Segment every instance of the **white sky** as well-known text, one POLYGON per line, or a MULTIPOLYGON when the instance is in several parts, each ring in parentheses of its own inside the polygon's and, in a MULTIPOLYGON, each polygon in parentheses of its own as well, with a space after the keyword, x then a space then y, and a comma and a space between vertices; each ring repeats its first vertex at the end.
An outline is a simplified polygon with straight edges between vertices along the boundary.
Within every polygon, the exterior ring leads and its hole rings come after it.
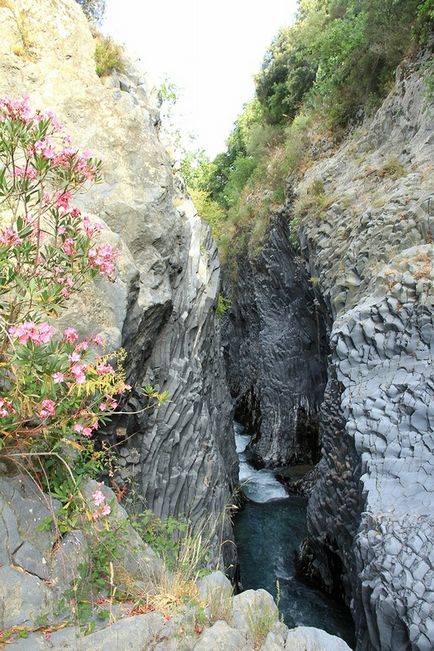
POLYGON ((252 98, 254 93, 253 76, 260 68, 265 51, 280 27, 293 22, 297 0, 106 0, 106 16, 103 29, 140 57, 146 70, 157 83, 166 75, 178 88, 177 113, 183 116, 176 119, 182 131, 197 135, 194 147, 203 147, 211 157, 225 148, 224 143, 243 104, 252 98))

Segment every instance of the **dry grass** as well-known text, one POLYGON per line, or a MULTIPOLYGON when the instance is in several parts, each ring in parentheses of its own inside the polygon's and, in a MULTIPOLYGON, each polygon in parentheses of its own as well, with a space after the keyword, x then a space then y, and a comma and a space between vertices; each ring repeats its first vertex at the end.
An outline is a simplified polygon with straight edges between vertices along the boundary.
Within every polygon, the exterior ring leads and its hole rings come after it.
POLYGON ((13 47, 13 53, 17 56, 31 60, 35 60, 34 43, 31 37, 30 14, 30 10, 23 9, 17 10, 11 0, 0 0, 0 7, 8 10, 12 17, 18 39, 18 44, 13 47))
POLYGON ((110 38, 105 37, 97 32, 94 32, 94 38, 96 42, 95 49, 95 59, 97 76, 102 77, 110 75, 114 71, 122 72, 125 70, 125 66, 122 60, 122 48, 110 38))
POLYGON ((221 518, 213 518, 209 517, 194 530, 190 525, 177 542, 177 555, 174 567, 170 570, 166 567, 160 575, 151 582, 149 598, 155 609, 167 616, 172 616, 176 614, 188 603, 199 604, 199 596, 196 581, 203 575, 204 569, 209 562, 210 552, 220 524, 221 518))
POLYGON ((256 651, 260 649, 266 637, 274 625, 279 621, 277 608, 276 611, 268 607, 264 607, 260 613, 250 608, 247 617, 247 622, 250 636, 253 642, 253 649, 256 651))
POLYGON ((208 617, 209 625, 221 620, 228 622, 230 621, 233 613, 233 604, 232 600, 233 594, 232 586, 222 587, 208 591, 205 603, 202 604, 208 611, 208 617))
POLYGON ((406 173, 405 169, 401 162, 396 158, 391 158, 385 162, 377 172, 377 176, 381 178, 389 177, 395 180, 405 175, 406 173))
POLYGON ((409 264, 416 265, 417 268, 413 271, 413 276, 415 280, 419 280, 423 278, 428 278, 432 275, 433 271, 433 261, 431 257, 427 252, 423 252, 409 259, 409 264))
POLYGON ((332 194, 326 194, 321 180, 316 179, 306 191, 298 197, 294 205, 294 215, 295 219, 310 218, 317 220, 323 219, 327 211, 335 201, 335 196, 332 194))

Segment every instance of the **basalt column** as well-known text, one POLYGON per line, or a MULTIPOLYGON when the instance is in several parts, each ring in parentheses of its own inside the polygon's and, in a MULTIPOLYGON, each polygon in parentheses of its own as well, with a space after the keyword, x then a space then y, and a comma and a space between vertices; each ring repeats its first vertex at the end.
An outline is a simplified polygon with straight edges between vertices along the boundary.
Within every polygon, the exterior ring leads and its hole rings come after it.
POLYGON ((272 217, 265 245, 256 257, 246 254, 239 262, 234 301, 224 330, 225 351, 230 389, 236 405, 236 418, 245 424, 253 437, 250 451, 258 463, 272 466, 317 461, 319 456, 318 419, 326 378, 326 332, 323 303, 316 295, 301 258, 297 257, 289 240, 287 215, 279 214, 272 217))

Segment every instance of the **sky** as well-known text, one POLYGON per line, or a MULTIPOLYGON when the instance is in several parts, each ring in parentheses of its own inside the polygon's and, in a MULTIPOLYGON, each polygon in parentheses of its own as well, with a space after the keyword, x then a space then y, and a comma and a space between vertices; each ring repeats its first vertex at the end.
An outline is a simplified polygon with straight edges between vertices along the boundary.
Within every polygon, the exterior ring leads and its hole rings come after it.
POLYGON ((225 141, 244 103, 254 96, 253 76, 260 68, 264 54, 280 27, 293 23, 297 0, 149 0, 106 0, 106 13, 103 30, 141 59, 143 66, 157 85, 167 77, 177 87, 174 119, 184 135, 194 134, 193 148, 204 148, 210 157, 225 149, 225 141))

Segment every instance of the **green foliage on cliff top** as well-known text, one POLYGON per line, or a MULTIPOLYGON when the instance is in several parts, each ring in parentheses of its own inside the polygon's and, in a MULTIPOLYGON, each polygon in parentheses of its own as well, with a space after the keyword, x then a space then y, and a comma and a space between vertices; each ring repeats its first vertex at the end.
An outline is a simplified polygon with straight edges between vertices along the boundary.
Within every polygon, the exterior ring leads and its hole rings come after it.
POLYGON ((310 162, 310 153, 317 143, 333 147, 347 132, 349 127, 374 110, 391 88, 396 67, 404 57, 414 55, 420 45, 426 43, 434 28, 434 0, 299 0, 297 20, 293 26, 282 28, 271 44, 264 58, 262 69, 256 76, 256 98, 244 107, 227 141, 226 151, 218 154, 212 162, 202 154, 198 159, 186 161, 187 181, 192 191, 201 193, 199 214, 210 221, 224 260, 234 261, 239 252, 247 247, 254 253, 260 248, 261 237, 266 234, 270 211, 284 202, 286 181, 289 175, 301 175, 310 162))

